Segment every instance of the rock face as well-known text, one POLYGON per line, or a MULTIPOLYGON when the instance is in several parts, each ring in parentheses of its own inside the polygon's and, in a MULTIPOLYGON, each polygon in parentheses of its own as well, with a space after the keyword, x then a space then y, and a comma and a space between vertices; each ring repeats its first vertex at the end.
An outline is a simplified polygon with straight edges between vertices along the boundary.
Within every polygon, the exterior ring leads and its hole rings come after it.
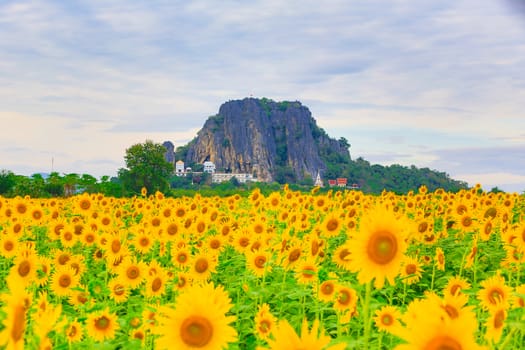
POLYGON ((174 146, 172 142, 170 141, 165 141, 163 144, 163 145, 166 149, 165 157, 166 161, 170 162, 172 164, 176 163, 175 162, 174 146))
POLYGON ((344 142, 329 138, 325 132, 317 126, 308 109, 299 102, 277 102, 267 99, 246 98, 227 102, 221 106, 217 115, 209 117, 195 139, 190 143, 184 160, 187 164, 202 163, 207 160, 214 162, 218 171, 238 173, 254 173, 260 181, 271 181, 284 172, 298 180, 309 177, 313 179, 321 171, 325 169, 326 165, 322 158, 323 154, 336 154, 345 159, 350 160, 350 154, 344 142))

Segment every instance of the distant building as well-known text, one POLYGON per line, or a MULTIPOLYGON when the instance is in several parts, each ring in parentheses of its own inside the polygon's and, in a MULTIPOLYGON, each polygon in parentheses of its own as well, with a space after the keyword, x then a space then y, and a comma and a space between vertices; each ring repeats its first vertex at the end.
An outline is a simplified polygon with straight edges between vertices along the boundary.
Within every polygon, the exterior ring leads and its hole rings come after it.
POLYGON ((347 178, 337 178, 336 181, 337 182, 337 186, 342 187, 346 187, 347 185, 347 178))
POLYGON ((175 173, 177 176, 181 176, 185 175, 184 161, 180 160, 175 163, 175 173))
POLYGON ((329 178, 328 183, 330 187, 336 186, 337 182, 335 179, 330 179, 329 178))
POLYGON ((204 168, 203 171, 209 173, 215 173, 216 168, 214 163, 210 161, 205 161, 203 164, 204 168))
POLYGON ((318 172, 314 183, 314 187, 315 186, 323 187, 323 184, 320 174, 319 170, 318 172))
POLYGON ((254 179, 253 175, 248 173, 212 173, 212 182, 214 183, 218 183, 228 181, 232 178, 234 177, 241 183, 245 183, 249 181, 253 181, 254 179))

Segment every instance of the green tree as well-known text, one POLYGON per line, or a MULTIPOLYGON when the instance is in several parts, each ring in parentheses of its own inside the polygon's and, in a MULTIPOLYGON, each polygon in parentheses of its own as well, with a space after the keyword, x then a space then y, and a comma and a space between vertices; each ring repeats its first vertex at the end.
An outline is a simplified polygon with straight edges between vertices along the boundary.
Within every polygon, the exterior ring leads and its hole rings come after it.
POLYGON ((118 176, 122 183, 125 189, 132 193, 139 193, 142 187, 145 187, 150 194, 156 191, 166 192, 169 188, 169 181, 174 169, 172 164, 166 161, 164 157, 166 150, 162 144, 156 143, 150 140, 146 140, 145 142, 133 145, 126 150, 125 161, 127 168, 123 168, 119 169, 118 176))
POLYGON ((11 171, 5 170, 1 170, 0 173, 0 195, 5 195, 15 186, 16 182, 16 176, 11 171))

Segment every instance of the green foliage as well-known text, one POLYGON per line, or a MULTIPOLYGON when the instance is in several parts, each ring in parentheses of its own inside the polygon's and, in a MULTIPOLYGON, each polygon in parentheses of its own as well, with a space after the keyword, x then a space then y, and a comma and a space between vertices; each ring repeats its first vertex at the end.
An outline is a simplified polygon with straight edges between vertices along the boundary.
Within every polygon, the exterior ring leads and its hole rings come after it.
POLYGON ((156 191, 166 192, 169 188, 169 180, 173 172, 173 165, 164 159, 165 150, 164 145, 148 140, 143 143, 136 144, 127 149, 125 157, 126 169, 119 169, 119 178, 127 191, 131 193, 140 193, 142 187, 145 187, 150 194, 156 191))
POLYGON ((15 186, 16 180, 14 173, 10 171, 6 170, 2 170, 1 172, 0 170, 0 195, 4 195, 10 192, 13 187, 15 186))

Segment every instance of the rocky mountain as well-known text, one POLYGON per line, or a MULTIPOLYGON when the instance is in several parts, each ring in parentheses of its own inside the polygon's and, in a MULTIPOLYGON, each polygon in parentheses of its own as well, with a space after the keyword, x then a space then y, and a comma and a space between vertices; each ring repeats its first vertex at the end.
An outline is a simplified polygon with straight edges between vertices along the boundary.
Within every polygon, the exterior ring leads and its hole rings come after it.
POLYGON ((208 118, 194 140, 184 147, 178 148, 175 158, 184 160, 186 164, 202 163, 207 160, 211 161, 216 165, 217 171, 240 173, 254 173, 260 181, 293 182, 316 177, 318 171, 324 171, 327 167, 325 157, 330 156, 345 161, 350 161, 349 146, 345 139, 337 140, 331 138, 317 125, 308 108, 298 102, 276 102, 270 99, 244 98, 246 99, 228 101, 221 106, 217 114, 208 118))

